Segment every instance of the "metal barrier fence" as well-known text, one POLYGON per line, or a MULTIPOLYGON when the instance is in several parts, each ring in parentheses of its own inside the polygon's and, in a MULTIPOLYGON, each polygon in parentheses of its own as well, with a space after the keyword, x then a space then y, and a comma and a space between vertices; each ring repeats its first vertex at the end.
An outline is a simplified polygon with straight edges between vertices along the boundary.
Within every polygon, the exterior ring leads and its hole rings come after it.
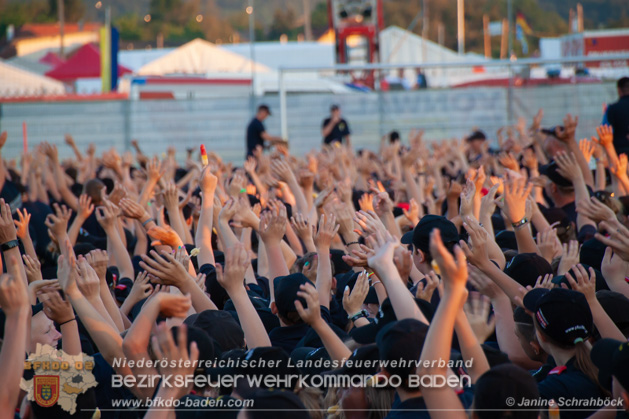
MULTIPOLYGON (((94 142, 100 151, 114 146, 119 150, 129 149, 131 139, 137 139, 146 153, 159 155, 172 145, 182 158, 186 148, 196 148, 202 143, 229 161, 242 162, 245 152, 245 128, 251 117, 251 103, 267 103, 275 113, 264 122, 269 133, 287 136, 293 153, 300 155, 320 145, 322 120, 328 115, 330 103, 339 104, 352 132, 352 141, 356 147, 376 148, 382 136, 395 128, 404 137, 413 128, 425 129, 428 141, 463 136, 475 128, 482 129, 493 139, 498 128, 514 123, 520 116, 530 121, 540 107, 545 111, 543 126, 560 125, 566 112, 579 116, 578 137, 589 137, 602 119, 603 105, 618 100, 614 80, 621 75, 629 75, 629 69, 626 65, 629 55, 595 59, 604 63, 625 63, 621 68, 609 66, 604 78, 572 76, 565 85, 546 81, 533 83, 527 78, 529 74, 546 70, 542 66, 560 64, 563 72, 574 72, 578 63, 586 63, 593 58, 565 60, 519 60, 515 62, 434 63, 422 65, 428 79, 428 89, 411 90, 332 93, 293 93, 285 91, 282 80, 289 73, 326 73, 331 79, 342 80, 329 68, 283 69, 280 73, 280 93, 257 97, 174 100, 126 100, 91 102, 46 102, 0 103, 0 130, 7 130, 10 138, 3 150, 3 158, 19 158, 22 151, 22 121, 28 122, 29 146, 45 141, 62 144, 64 133, 71 133, 81 149, 94 142), (498 76, 508 74, 509 86, 488 87, 484 86, 452 87, 439 78, 439 74, 477 67, 481 64, 498 76), (441 80, 439 87, 433 87, 431 80, 441 80)), ((362 66, 362 70, 394 71, 399 68, 415 69, 416 65, 362 66)), ((60 146, 60 154, 65 157, 71 154, 69 147, 60 146)), ((339 66, 335 70, 351 70, 357 67, 339 66)))

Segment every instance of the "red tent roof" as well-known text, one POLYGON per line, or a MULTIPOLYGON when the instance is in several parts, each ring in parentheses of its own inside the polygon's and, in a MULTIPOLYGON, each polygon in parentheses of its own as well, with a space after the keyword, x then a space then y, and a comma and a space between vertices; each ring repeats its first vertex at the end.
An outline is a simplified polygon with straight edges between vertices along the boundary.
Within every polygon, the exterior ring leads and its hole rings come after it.
POLYGON ((61 59, 58 55, 51 51, 50 51, 38 61, 39 63, 46 64, 53 68, 54 68, 66 61, 61 59))
MULTIPOLYGON (((45 75, 61 81, 72 81, 81 78, 97 78, 101 76, 100 59, 100 51, 94 44, 85 44, 80 48, 65 62, 58 65, 54 68, 46 73, 45 75)), ((128 73, 133 71, 118 64, 118 76, 128 73)))

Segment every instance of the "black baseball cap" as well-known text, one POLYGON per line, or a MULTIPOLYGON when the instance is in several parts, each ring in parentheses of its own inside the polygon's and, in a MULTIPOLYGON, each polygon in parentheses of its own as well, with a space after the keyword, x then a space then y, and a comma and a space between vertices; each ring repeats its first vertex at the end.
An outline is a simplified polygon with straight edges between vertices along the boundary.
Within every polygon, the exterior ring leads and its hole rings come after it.
POLYGON ((541 330, 557 344, 570 347, 589 338, 593 329, 593 320, 591 310, 583 293, 561 288, 550 289, 536 288, 527 293, 523 300, 524 305, 530 312, 534 313, 535 320, 541 330))
POLYGON ((240 326, 228 311, 221 310, 205 310, 199 313, 196 313, 188 317, 184 322, 188 325, 199 328, 206 332, 216 343, 218 347, 215 349, 220 353, 234 349, 242 348, 245 346, 244 333, 240 326))
POLYGON ((310 282, 306 276, 301 273, 295 273, 285 276, 277 277, 273 280, 274 288, 275 303, 279 314, 283 317, 287 317, 288 313, 295 312, 297 311, 294 303, 298 298, 305 308, 307 305, 304 299, 297 296, 297 292, 300 291, 300 286, 310 282))
MULTIPOLYGON (((199 365, 204 365, 206 361, 215 361, 215 352, 213 340, 208 335, 205 331, 197 327, 187 325, 187 343, 188 348, 192 342, 196 342, 199 352, 199 360, 204 362, 199 365)), ((175 343, 177 340, 179 326, 176 326, 170 329, 175 343)), ((196 373, 203 373, 205 370, 205 366, 201 367, 197 367, 196 373)))
POLYGON ((552 267, 548 261, 535 253, 519 253, 506 265, 504 272, 525 288, 527 285, 534 286, 538 277, 553 273, 552 267))
MULTIPOLYGON (((518 366, 508 363, 504 363, 496 366, 485 372, 478 380, 475 387, 474 402, 474 414, 480 419, 486 419, 498 417, 507 417, 506 413, 514 409, 513 404, 506 404, 511 400, 537 400, 539 397, 538 387, 536 382, 529 372, 518 366)), ((524 419, 537 419, 539 412, 536 410, 518 411, 517 417, 524 419)))
POLYGON ((466 138, 467 143, 468 142, 471 142, 477 140, 484 141, 486 140, 486 136, 484 132, 479 130, 475 131, 466 138))
POLYGON ((392 375, 398 375, 403 379, 414 372, 417 367, 410 362, 419 360, 429 326, 415 319, 404 319, 388 325, 379 332, 376 338, 376 343, 379 350, 379 354, 380 360, 390 362, 395 361, 400 364, 389 363, 385 369, 392 375))
POLYGON ((440 230, 442 240, 445 245, 459 242, 459 234, 455 225, 445 217, 430 214, 423 217, 416 226, 413 231, 412 242, 415 247, 425 253, 429 253, 430 237, 431 232, 435 229, 440 230))
POLYGON ((599 302, 606 313, 622 333, 626 335, 629 331, 629 298, 622 294, 621 293, 609 290, 601 290, 596 292, 596 297, 599 302))
MULTIPOLYGON (((602 274, 598 269, 594 269, 596 283, 595 288, 597 291, 602 290, 610 290, 602 274)), ((559 285, 560 287, 562 283, 565 283, 568 288, 572 288, 571 287, 565 275, 559 275, 552 278, 551 282, 559 285)), ((575 276, 576 268, 572 267, 569 272, 573 278, 577 278, 575 276)), ((582 263, 580 265, 589 273, 590 266, 586 264, 582 263)))
POLYGON ((337 104, 332 104, 330 107, 330 111, 334 111, 340 109, 339 105, 337 104))
POLYGON ((379 350, 377 344, 369 344, 356 349, 348 359, 340 368, 324 373, 326 375, 346 375, 350 376, 359 375, 364 376, 377 374, 379 367, 379 350))
POLYGON ((548 177, 552 182, 561 187, 567 187, 565 188, 573 187, 572 181, 568 179, 561 175, 558 171, 558 164, 553 160, 545 165, 541 166, 539 170, 540 174, 548 177))
POLYGON ((611 377, 614 376, 625 391, 629 391, 629 342, 623 342, 612 339, 606 338, 599 341, 594 344, 590 353, 591 360, 599 370, 598 375, 598 379, 600 384, 611 391, 611 377))
POLYGON ((260 104, 258 107, 258 111, 262 111, 261 110, 265 111, 270 115, 272 115, 270 108, 267 104, 260 104))

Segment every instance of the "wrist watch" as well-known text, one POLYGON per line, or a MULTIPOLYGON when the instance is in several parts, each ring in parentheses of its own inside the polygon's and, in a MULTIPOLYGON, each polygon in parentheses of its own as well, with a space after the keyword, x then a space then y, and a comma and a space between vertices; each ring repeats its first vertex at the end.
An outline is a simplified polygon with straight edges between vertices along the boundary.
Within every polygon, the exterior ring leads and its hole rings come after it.
POLYGON ((18 246, 19 244, 18 240, 14 239, 16 240, 11 240, 7 242, 0 245, 0 250, 3 252, 7 251, 13 248, 18 246))
POLYGON ((519 222, 513 223, 512 222, 512 227, 515 229, 517 229, 523 226, 528 223, 528 219, 526 218, 522 218, 519 222))
POLYGON ((363 309, 358 312, 352 315, 349 315, 348 318, 350 320, 353 322, 361 318, 367 318, 369 314, 368 313, 365 309, 363 309))

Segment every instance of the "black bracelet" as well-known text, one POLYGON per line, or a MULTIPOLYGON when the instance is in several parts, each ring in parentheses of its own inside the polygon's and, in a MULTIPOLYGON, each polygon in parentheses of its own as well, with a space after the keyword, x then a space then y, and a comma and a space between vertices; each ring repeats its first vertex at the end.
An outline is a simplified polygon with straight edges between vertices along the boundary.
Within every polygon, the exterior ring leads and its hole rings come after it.
POLYGON ((17 247, 19 244, 19 243, 17 239, 15 240, 11 240, 7 242, 0 245, 0 250, 2 250, 4 252, 13 248, 17 247))
POLYGON ((360 243, 358 241, 354 241, 349 243, 347 243, 346 246, 347 247, 351 246, 349 245, 357 244, 359 245, 360 243))
POLYGON ((59 324, 59 326, 61 326, 65 324, 76 320, 76 317, 75 317, 71 319, 59 324))

